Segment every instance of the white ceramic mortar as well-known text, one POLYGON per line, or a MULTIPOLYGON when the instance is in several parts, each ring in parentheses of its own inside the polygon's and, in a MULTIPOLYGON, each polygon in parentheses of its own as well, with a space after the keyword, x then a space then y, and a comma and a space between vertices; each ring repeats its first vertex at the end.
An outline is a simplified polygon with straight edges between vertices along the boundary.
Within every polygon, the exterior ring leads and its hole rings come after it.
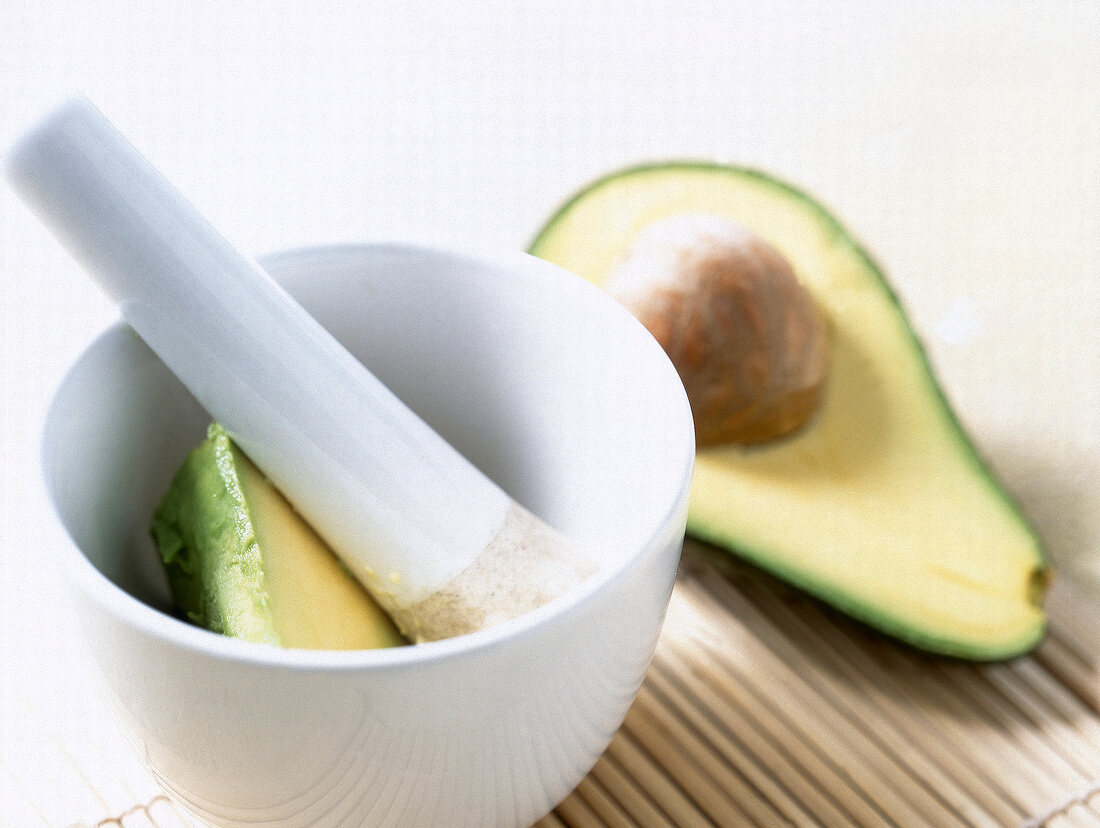
POLYGON ((284 650, 238 642, 173 619, 166 584, 148 530, 152 511, 188 450, 200 441, 209 417, 144 344, 124 325, 113 326, 89 347, 59 388, 44 429, 43 468, 58 514, 74 543, 58 553, 72 586, 84 636, 116 700, 120 718, 136 750, 170 794, 210 824, 524 826, 547 812, 581 780, 614 735, 649 665, 671 589, 683 536, 694 446, 691 416, 680 380, 658 345, 632 317, 595 287, 546 263, 523 255, 489 259, 402 245, 360 245, 293 251, 261 262, 302 304, 409 406, 522 504, 600 554, 601 572, 565 596, 517 620, 459 638, 392 650, 345 653, 284 650))

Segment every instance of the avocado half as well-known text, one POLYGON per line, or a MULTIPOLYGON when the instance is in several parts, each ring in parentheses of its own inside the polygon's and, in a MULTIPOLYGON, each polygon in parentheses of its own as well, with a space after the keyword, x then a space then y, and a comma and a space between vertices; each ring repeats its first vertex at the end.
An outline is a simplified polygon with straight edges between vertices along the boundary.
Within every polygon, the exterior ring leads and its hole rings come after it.
POLYGON ((174 600, 181 611, 196 625, 228 636, 254 642, 301 649, 371 649, 405 644, 392 622, 320 538, 231 439, 222 425, 210 424, 206 439, 190 452, 154 514, 151 531, 162 558, 174 600))
POLYGON ((785 255, 827 322, 829 340, 828 373, 821 406, 807 426, 791 437, 756 447, 726 445, 698 450, 689 509, 688 532, 695 537, 726 548, 885 633, 928 651, 977 660, 1000 660, 1028 651, 1042 638, 1046 623, 1041 601, 1048 575, 1039 539, 964 432, 935 379, 926 354, 882 271, 837 219, 803 191, 759 171, 707 163, 679 162, 628 168, 599 179, 565 202, 536 237, 529 252, 601 285, 644 227, 679 213, 704 213, 730 218, 754 231, 785 255))

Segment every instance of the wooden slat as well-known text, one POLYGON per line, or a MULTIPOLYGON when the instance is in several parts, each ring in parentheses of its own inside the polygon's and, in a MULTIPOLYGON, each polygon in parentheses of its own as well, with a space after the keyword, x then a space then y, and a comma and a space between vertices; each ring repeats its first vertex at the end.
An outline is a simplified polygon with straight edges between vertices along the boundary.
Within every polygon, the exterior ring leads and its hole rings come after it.
POLYGON ((613 797, 606 791, 595 777, 590 774, 581 782, 576 791, 602 823, 610 828, 635 828, 636 824, 628 815, 613 797))
MULTIPOLYGON (((539 821, 534 828, 566 828, 565 823, 554 813, 548 814, 539 821)), ((561 803, 567 807, 569 806, 565 803, 561 803)))
POLYGON ((675 824, 687 828, 701 828, 712 824, 702 812, 673 781, 657 759, 648 754, 625 731, 621 731, 609 746, 608 753, 616 759, 626 772, 634 776, 651 797, 675 824))
POLYGON ((726 756, 740 755, 749 757, 749 764, 743 766, 747 775, 758 770, 757 785, 763 791, 771 778, 775 786, 780 786, 798 801, 806 803, 809 813, 817 814, 831 826, 855 826, 858 822, 833 797, 820 780, 805 772, 795 759, 753 719, 737 701, 722 693, 680 661, 677 654, 666 653, 669 687, 692 697, 708 712, 717 728, 719 743, 724 745, 726 756))
MULTIPOLYGON (((778 814, 776 824, 788 823, 800 826, 817 824, 809 809, 816 803, 818 814, 829 814, 832 804, 825 799, 817 799, 818 789, 807 785, 799 790, 801 780, 793 778, 781 782, 775 774, 775 767, 755 759, 751 744, 744 744, 726 729, 735 723, 728 716, 724 721, 716 720, 716 710, 671 679, 666 678, 659 662, 650 673, 647 686, 664 705, 677 712, 694 730, 714 757, 713 761, 734 769, 743 774, 748 782, 762 795, 778 814)), ((841 816, 835 811, 832 824, 840 824, 841 816)))
MULTIPOLYGON (((643 725, 659 730, 663 744, 679 754, 678 763, 683 770, 681 783, 711 817, 720 822, 717 814, 741 812, 746 820, 756 825, 775 825, 786 822, 765 797, 711 746, 703 740, 649 684, 641 689, 633 712, 642 720, 631 728, 637 732, 643 725)), ((628 716, 628 726, 637 720, 628 716)))
POLYGON ((605 754, 592 770, 590 775, 598 780, 638 825, 656 828, 664 828, 674 824, 668 816, 655 804, 636 779, 623 770, 610 754, 605 754))
POLYGON ((718 824, 761 824, 760 814, 765 810, 753 791, 734 777, 724 779, 730 786, 727 792, 718 787, 708 775, 700 769, 674 736, 675 730, 669 723, 671 716, 660 708, 648 703, 649 697, 648 693, 638 700, 623 726, 651 756, 659 759, 662 769, 681 788, 706 816, 718 824))
POLYGON ((601 821, 581 795, 574 793, 557 807, 555 812, 558 818, 569 828, 590 828, 601 825, 601 821))
POLYGON ((1068 719, 1063 716, 1060 704, 1066 701, 1056 690, 1060 685, 1048 684, 1048 694, 1038 692, 1033 684, 1023 678, 1023 671, 1014 671, 1002 665, 991 665, 984 672, 985 679, 998 689, 1000 693, 1033 722, 1050 745, 1087 780, 1100 778, 1100 752, 1097 747, 1088 737, 1089 724, 1096 724, 1095 720, 1085 717, 1068 719))

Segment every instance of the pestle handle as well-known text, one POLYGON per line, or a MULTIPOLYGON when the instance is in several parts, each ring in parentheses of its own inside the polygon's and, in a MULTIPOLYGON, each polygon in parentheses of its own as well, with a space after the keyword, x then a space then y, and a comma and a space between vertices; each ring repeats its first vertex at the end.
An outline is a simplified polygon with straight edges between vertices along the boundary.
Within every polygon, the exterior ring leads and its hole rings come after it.
POLYGON ((413 413, 304 310, 257 263, 236 251, 163 176, 86 100, 76 98, 52 113, 14 147, 8 159, 8 174, 16 189, 119 305, 123 317, 364 582, 381 579, 390 594, 384 604, 414 605, 449 583, 491 545, 514 506, 510 498, 413 413))

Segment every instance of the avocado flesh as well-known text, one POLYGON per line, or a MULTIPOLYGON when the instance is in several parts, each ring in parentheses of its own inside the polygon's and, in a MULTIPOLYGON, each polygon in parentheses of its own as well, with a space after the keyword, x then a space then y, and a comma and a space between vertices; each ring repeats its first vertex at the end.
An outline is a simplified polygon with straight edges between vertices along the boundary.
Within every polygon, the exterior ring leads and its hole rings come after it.
POLYGON ((405 643, 390 620, 273 485, 235 445, 219 424, 210 425, 206 439, 189 455, 155 513, 151 530, 162 555, 174 600, 191 621, 207 629, 249 641, 305 649, 363 649, 396 646, 405 643))
POLYGON ((892 290, 874 262, 824 208, 792 186, 753 170, 707 164, 676 163, 630 168, 595 182, 563 206, 536 238, 530 252, 600 285, 644 226, 677 213, 705 213, 728 217, 752 229, 785 255, 823 313, 829 329, 828 375, 822 405, 809 424, 794 436, 758 447, 719 446, 697 452, 687 528, 692 535, 729 549, 875 627, 925 650, 979 660, 1002 659, 1027 651, 1042 638, 1046 619, 1039 603, 1047 575, 1038 538, 965 436, 934 378, 924 352, 892 290))

